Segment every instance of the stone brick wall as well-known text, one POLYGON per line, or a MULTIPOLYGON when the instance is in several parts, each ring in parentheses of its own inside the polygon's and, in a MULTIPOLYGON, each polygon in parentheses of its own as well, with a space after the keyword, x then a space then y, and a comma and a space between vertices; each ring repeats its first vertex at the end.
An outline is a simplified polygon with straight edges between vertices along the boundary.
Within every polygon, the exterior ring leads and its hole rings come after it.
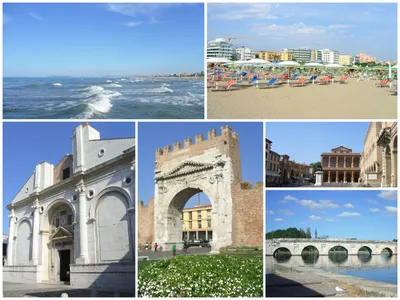
POLYGON ((27 266, 3 266, 3 281, 8 282, 29 283, 33 283, 40 282, 41 273, 41 269, 40 266, 31 266, 25 265, 27 266))
POLYGON ((201 134, 195 137, 194 144, 191 137, 183 141, 185 143, 178 142, 173 145, 173 148, 169 145, 161 149, 156 150, 156 169, 158 170, 162 168, 163 164, 167 164, 174 160, 179 159, 183 160, 192 157, 198 156, 213 148, 217 148, 221 154, 231 158, 233 166, 234 178, 234 183, 238 183, 241 182, 241 167, 240 158, 239 139, 238 134, 231 129, 227 124, 225 127, 221 127, 221 135, 217 136, 217 132, 214 128, 212 131, 208 132, 207 139, 201 134))
POLYGON ((63 170, 69 167, 70 167, 70 176, 72 176, 73 172, 73 156, 71 155, 66 155, 57 165, 54 169, 54 179, 53 184, 56 184, 62 181, 63 179, 63 170))
POLYGON ((233 228, 232 236, 233 246, 253 246, 262 247, 263 241, 263 217, 264 213, 263 196, 264 189, 261 181, 254 188, 248 183, 235 184, 232 186, 233 216, 233 228))
POLYGON ((154 241, 154 198, 151 198, 148 205, 146 207, 143 203, 143 201, 139 201, 138 204, 138 249, 140 250, 144 248, 146 241, 150 243, 154 241))

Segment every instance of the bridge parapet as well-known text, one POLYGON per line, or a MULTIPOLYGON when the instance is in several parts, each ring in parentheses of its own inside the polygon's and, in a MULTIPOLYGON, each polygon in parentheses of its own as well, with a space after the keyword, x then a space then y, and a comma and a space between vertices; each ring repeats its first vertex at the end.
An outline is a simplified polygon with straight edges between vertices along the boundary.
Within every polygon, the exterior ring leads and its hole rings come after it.
POLYGON ((384 249, 388 249, 392 254, 397 255, 397 243, 392 241, 372 240, 360 240, 338 239, 267 239, 265 245, 266 255, 274 255, 275 251, 282 248, 288 249, 292 255, 301 255, 302 252, 306 247, 311 246, 315 247, 318 251, 320 255, 328 255, 330 250, 334 247, 344 247, 349 255, 357 255, 358 251, 363 247, 367 247, 371 254, 380 254, 384 249))

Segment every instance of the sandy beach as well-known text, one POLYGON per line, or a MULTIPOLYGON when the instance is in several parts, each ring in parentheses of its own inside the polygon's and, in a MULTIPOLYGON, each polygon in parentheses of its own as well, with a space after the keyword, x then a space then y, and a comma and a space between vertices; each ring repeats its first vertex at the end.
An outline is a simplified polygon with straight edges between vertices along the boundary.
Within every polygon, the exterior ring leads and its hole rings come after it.
POLYGON ((397 96, 390 95, 389 88, 379 88, 375 86, 377 80, 359 82, 355 79, 350 79, 346 85, 337 83, 326 85, 309 84, 303 87, 290 87, 286 84, 278 88, 258 89, 253 86, 239 90, 207 92, 207 119, 214 119, 397 119, 397 96))

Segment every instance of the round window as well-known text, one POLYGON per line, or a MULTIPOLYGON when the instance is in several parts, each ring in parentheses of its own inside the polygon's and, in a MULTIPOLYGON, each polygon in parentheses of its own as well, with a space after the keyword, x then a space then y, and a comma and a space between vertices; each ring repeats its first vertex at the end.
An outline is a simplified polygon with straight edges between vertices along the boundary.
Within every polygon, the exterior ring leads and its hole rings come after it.
POLYGON ((104 155, 105 153, 105 149, 104 148, 100 149, 100 151, 98 152, 98 156, 100 157, 104 155))
POLYGON ((73 195, 72 199, 73 201, 77 201, 78 200, 78 196, 76 194, 74 195, 73 195))
POLYGON ((123 183, 126 185, 131 185, 133 183, 133 179, 129 176, 128 176, 123 179, 123 183))
POLYGON ((94 197, 95 193, 93 189, 89 190, 87 193, 87 197, 88 199, 92 199, 94 197))

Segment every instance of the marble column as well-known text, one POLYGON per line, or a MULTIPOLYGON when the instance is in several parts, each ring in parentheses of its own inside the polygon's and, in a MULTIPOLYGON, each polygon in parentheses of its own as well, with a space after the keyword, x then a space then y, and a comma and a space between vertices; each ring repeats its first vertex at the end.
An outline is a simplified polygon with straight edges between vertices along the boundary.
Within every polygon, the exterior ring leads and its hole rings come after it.
POLYGON ((35 199, 32 207, 33 209, 33 223, 32 242, 32 260, 34 266, 38 265, 38 250, 39 244, 38 246, 39 230, 39 200, 35 199))
POLYGON ((331 157, 329 157, 328 160, 328 167, 331 167, 331 157))
POLYGON ((381 187, 387 187, 388 185, 387 186, 386 169, 386 148, 383 148, 382 151, 382 170, 381 183, 381 187))
POLYGON ((7 266, 9 266, 13 265, 14 256, 13 258, 14 250, 14 236, 15 222, 15 218, 14 207, 12 207, 11 210, 9 217, 10 222, 9 223, 9 235, 8 239, 7 258, 7 266))
POLYGON ((340 167, 339 166, 339 158, 337 155, 336 160, 336 168, 340 167))
POLYGON ((353 169, 354 167, 354 157, 352 157, 351 166, 353 169))
MULTIPOLYGON (((390 187, 396 187, 397 185, 397 171, 396 173, 397 167, 397 150, 392 150, 391 153, 391 178, 390 187)), ((393 145, 392 146, 393 148, 393 145)))
POLYGON ((77 260, 77 264, 84 264, 88 263, 88 255, 87 230, 86 203, 86 199, 85 186, 83 180, 81 180, 77 186, 79 194, 79 226, 80 248, 80 255, 78 259, 77 260))
POLYGON ((354 183, 354 171, 352 171, 351 174, 351 182, 354 183))
POLYGON ((345 182, 346 184, 347 180, 347 176, 346 178, 347 173, 348 172, 344 171, 344 175, 343 182, 345 182))
POLYGON ((336 183, 340 182, 339 181, 339 171, 336 171, 336 176, 335 180, 336 178, 336 183))
POLYGON ((331 171, 328 171, 328 181, 330 184, 331 180, 331 171))

